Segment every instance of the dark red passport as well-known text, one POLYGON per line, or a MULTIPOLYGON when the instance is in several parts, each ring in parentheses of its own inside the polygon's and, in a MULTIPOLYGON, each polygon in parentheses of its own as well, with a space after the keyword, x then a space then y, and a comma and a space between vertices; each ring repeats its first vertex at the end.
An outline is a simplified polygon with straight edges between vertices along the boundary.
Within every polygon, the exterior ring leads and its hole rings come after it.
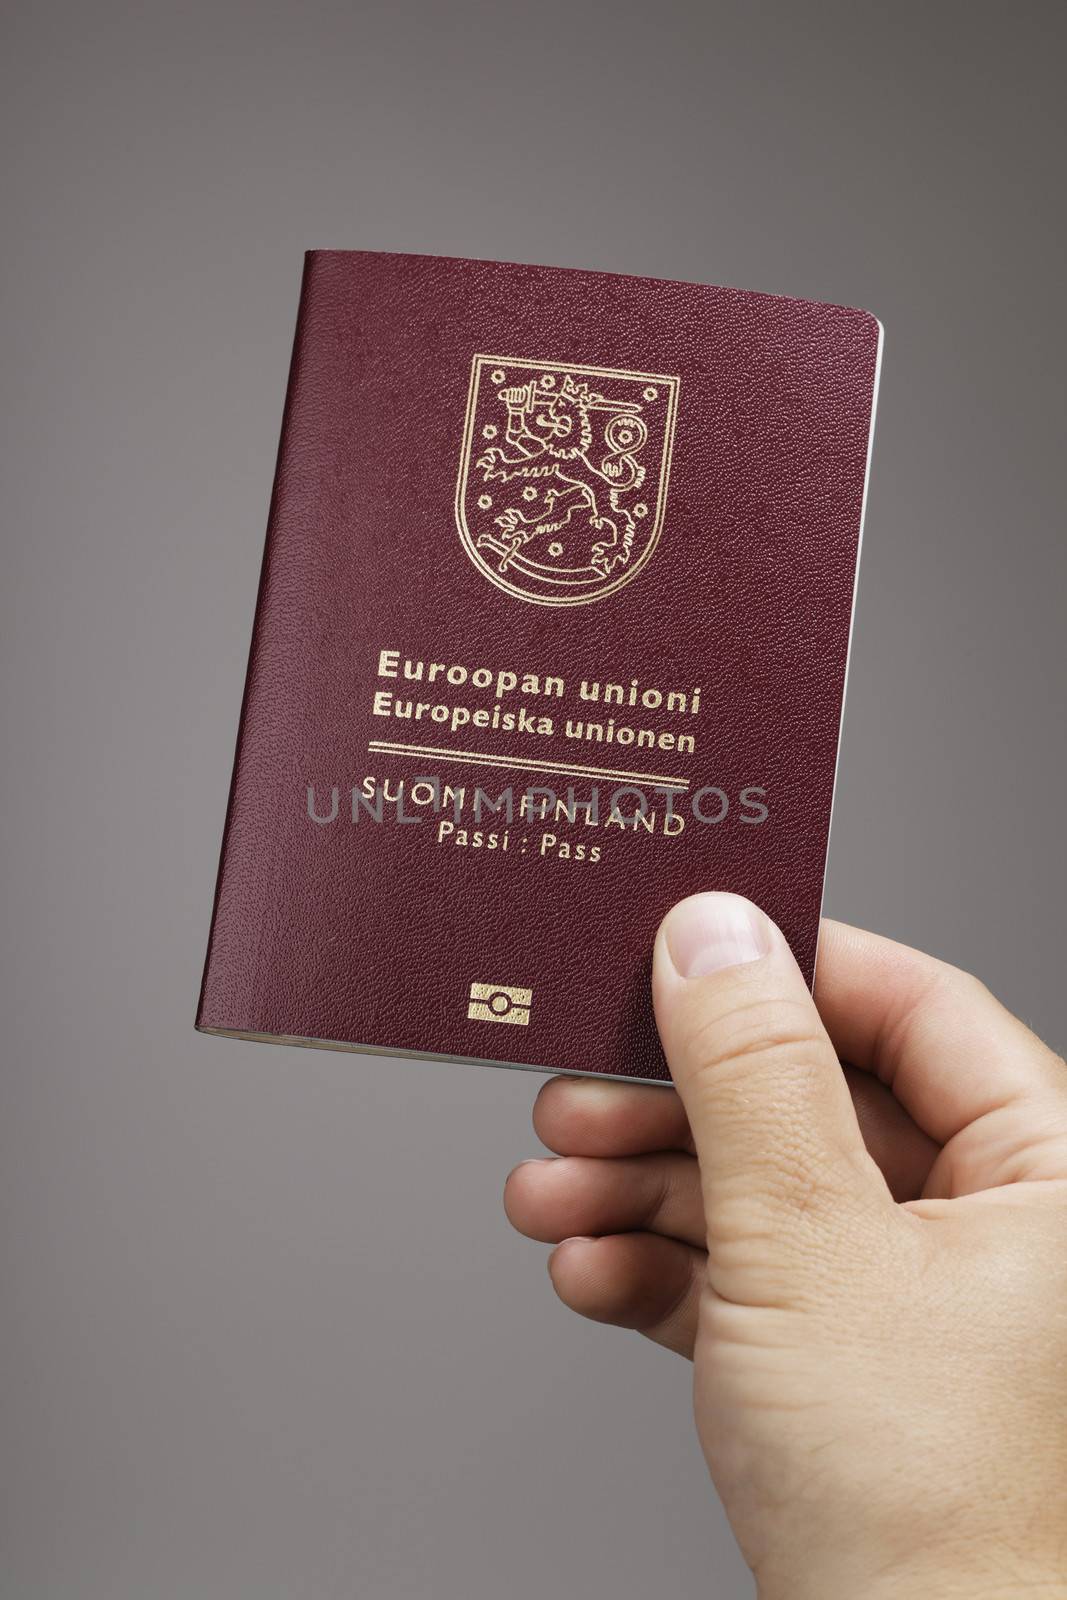
POLYGON ((756 899, 782 926, 809 981, 813 975, 881 338, 878 321, 861 310, 716 287, 534 266, 358 252, 313 251, 307 257, 198 1023, 203 1031, 253 1039, 650 1080, 667 1078, 650 1004, 650 953, 656 925, 675 900, 700 889, 729 889, 756 899))

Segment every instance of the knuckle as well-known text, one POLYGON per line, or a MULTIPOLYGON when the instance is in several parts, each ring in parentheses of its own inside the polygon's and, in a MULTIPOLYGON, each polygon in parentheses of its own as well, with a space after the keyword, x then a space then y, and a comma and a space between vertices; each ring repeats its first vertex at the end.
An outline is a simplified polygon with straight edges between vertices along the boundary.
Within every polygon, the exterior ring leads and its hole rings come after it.
POLYGON ((692 1157, 681 1152, 670 1152, 666 1156, 658 1155, 642 1158, 655 1166, 654 1186, 648 1197, 646 1226, 653 1231, 663 1231, 672 1236, 688 1237, 704 1213, 698 1164, 692 1157))
POLYGON ((691 1027, 683 1043, 695 1079, 713 1080, 718 1087, 736 1075, 748 1075, 760 1069, 772 1070, 784 1080, 807 1075, 822 1061, 828 1043, 816 1024, 811 1002, 806 999, 755 997, 727 1011, 702 1015, 691 1027))
POLYGON ((986 1004, 996 999, 986 984, 973 973, 947 963, 940 963, 932 982, 935 992, 938 990, 952 1000, 974 1004, 986 1004))
POLYGON ((696 1258, 687 1258, 674 1284, 665 1283, 660 1292, 656 1305, 637 1325, 646 1333, 665 1331, 688 1310, 690 1303, 698 1300, 705 1283, 703 1268, 697 1268, 696 1258))
POLYGON ((929 958, 923 983, 917 990, 913 1004, 914 1013, 919 1013, 940 1003, 944 1007, 958 1008, 964 1006, 984 1008, 991 1006, 1001 1008, 1001 1003, 984 981, 970 971, 939 959, 929 958))
POLYGON ((642 1163, 646 1170, 649 1186, 642 1209, 645 1228, 654 1228, 670 1216, 673 1209, 676 1189, 676 1178, 671 1166, 666 1162, 653 1158, 642 1163))

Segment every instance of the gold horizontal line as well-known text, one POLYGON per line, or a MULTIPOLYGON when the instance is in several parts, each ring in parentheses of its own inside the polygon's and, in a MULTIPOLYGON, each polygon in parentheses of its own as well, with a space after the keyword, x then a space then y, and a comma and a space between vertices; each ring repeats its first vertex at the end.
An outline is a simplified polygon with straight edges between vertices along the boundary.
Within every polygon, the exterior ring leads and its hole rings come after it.
POLYGON ((602 777, 677 789, 688 789, 688 780, 661 775, 626 771, 592 766, 570 765, 531 758, 525 759, 493 755, 484 752, 458 751, 373 740, 368 743, 369 751, 517 769, 582 777, 602 777))

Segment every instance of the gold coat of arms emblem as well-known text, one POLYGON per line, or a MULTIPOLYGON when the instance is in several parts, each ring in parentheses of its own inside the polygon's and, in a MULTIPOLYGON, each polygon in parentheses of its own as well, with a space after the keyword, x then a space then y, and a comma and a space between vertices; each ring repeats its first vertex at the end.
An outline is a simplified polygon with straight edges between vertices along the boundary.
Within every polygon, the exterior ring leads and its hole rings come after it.
POLYGON ((477 354, 473 359, 456 501, 457 524, 467 553, 482 573, 498 587, 525 600, 546 605, 582 604, 605 597, 638 575, 653 554, 663 525, 679 385, 678 377, 477 354))

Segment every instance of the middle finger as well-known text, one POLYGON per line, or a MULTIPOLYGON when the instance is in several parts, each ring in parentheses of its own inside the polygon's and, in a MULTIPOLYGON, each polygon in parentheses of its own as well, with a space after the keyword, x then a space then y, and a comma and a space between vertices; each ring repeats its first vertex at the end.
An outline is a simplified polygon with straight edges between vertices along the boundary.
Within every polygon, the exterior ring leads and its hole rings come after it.
POLYGON ((505 1209, 516 1229, 543 1242, 556 1243, 576 1235, 596 1236, 641 1230, 668 1236, 700 1248, 706 1248, 706 1229, 697 1160, 678 1151, 615 1159, 562 1157, 524 1162, 511 1173, 505 1189, 505 1209))

